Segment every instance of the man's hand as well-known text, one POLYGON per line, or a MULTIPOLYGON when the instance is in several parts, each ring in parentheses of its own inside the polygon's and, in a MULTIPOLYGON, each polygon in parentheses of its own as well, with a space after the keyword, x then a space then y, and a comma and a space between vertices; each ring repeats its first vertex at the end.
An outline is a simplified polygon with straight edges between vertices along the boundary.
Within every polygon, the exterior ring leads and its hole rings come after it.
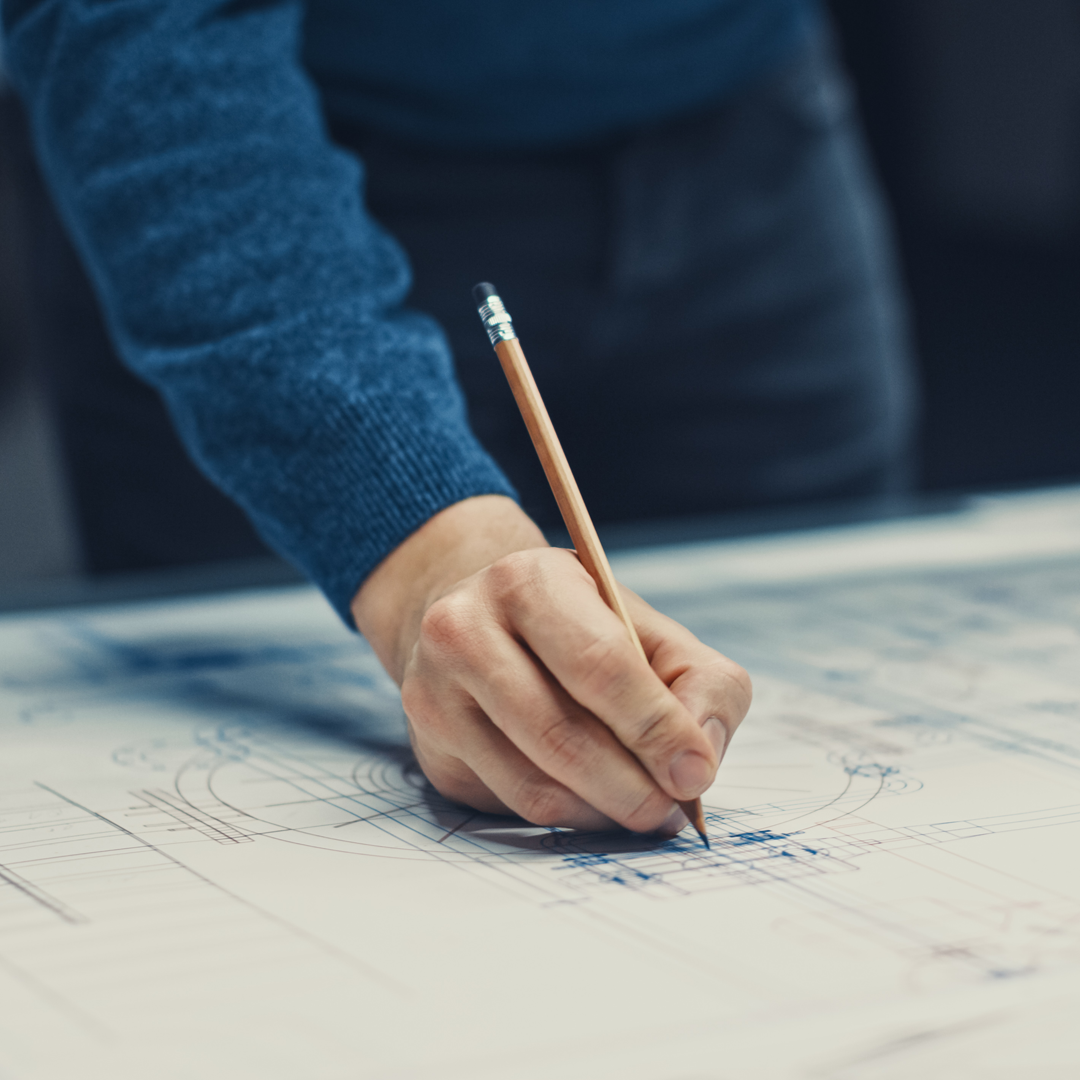
POLYGON ((510 499, 489 495, 460 502, 438 514, 386 558, 362 586, 352 605, 357 625, 401 688, 413 746, 423 771, 442 795, 489 813, 515 813, 533 823, 596 830, 620 825, 635 831, 674 834, 687 822, 674 801, 694 799, 711 785, 725 747, 750 706, 751 688, 747 673, 626 589, 625 599, 650 663, 641 660, 619 618, 603 603, 594 584, 571 551, 549 548, 535 525, 510 499))

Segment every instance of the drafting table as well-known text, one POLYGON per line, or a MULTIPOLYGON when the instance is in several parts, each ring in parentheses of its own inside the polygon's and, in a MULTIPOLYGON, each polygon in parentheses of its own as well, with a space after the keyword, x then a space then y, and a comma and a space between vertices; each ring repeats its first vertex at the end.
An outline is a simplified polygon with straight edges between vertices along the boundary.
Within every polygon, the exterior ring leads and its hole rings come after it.
POLYGON ((714 849, 706 852, 690 831, 670 842, 539 829, 470 812, 434 796, 410 759, 396 691, 361 640, 343 630, 317 593, 299 586, 0 617, 0 1079, 392 1080, 804 1078, 816 1080, 1075 1076, 1080 1047, 1080 489, 973 501, 956 514, 620 554, 615 568, 625 582, 751 670, 756 700, 705 803, 714 849))

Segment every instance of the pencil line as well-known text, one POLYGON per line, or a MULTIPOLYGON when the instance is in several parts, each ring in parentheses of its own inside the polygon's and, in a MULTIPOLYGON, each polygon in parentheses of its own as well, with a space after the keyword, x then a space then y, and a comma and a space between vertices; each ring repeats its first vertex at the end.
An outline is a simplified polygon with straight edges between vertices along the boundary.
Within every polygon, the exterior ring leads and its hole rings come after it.
POLYGON ((460 829, 473 820, 478 815, 475 813, 471 813, 455 826, 444 834, 437 842, 442 843, 455 834, 460 829))
POLYGON ((40 782, 34 781, 37 786, 72 806, 116 829, 216 890, 288 931, 316 946, 321 950, 402 996, 411 996, 410 989, 389 976, 330 943, 233 892, 195 870, 177 858, 132 831, 40 782))
POLYGON ((0 880, 19 891, 38 904, 55 914, 69 924, 76 925, 90 921, 85 917, 69 908, 60 901, 55 899, 4 865, 0 863, 0 880))
MULTIPOLYGON (((423 800, 402 806, 397 806, 390 810, 380 811, 368 816, 356 818, 335 824, 333 828, 339 828, 352 825, 363 822, 368 822, 376 819, 380 817, 387 817, 403 811, 412 809, 418 806, 424 805, 423 800)), ((330 800, 318 800, 326 802, 330 800)))

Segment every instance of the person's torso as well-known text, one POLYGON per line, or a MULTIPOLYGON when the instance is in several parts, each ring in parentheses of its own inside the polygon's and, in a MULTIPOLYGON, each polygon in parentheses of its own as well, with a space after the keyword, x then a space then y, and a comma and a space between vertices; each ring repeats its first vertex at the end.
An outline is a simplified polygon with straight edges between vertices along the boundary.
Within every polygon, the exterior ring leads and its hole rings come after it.
POLYGON ((717 101, 779 60, 802 39, 816 18, 816 0, 308 0, 303 58, 333 116, 388 135, 422 143, 501 148, 568 145, 674 116, 717 101))

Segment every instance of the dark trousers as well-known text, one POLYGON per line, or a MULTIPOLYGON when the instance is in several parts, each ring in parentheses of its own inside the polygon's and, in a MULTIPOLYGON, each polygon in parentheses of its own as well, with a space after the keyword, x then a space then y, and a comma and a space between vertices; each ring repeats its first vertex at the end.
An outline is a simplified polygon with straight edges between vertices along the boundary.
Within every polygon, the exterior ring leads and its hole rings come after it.
MULTIPOLYGON (((477 280, 494 280, 507 303, 589 507, 600 523, 703 514, 771 504, 864 496, 895 489, 906 480, 913 410, 907 339, 883 215, 853 123, 849 95, 826 50, 818 42, 720 107, 584 148, 527 154, 461 152, 412 147, 332 124, 334 138, 359 153, 367 165, 367 205, 408 251, 416 277, 409 304, 439 318, 451 343, 476 433, 517 486, 525 506, 544 526, 557 523, 557 512, 470 297, 477 280)), ((113 356, 82 273, 57 229, 44 223, 38 291, 45 319, 49 363, 90 570, 110 570, 245 556, 262 550, 245 520, 188 464, 156 395, 124 371, 113 356)))

